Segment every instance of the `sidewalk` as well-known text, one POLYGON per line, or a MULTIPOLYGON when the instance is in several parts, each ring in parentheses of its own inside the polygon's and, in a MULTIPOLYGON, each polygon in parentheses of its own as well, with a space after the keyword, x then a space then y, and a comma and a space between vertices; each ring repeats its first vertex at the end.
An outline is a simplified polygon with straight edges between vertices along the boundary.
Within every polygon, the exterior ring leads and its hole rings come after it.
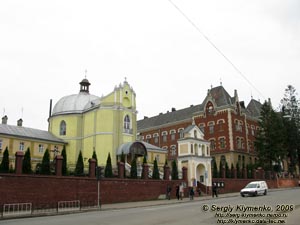
MULTIPOLYGON (((205 195, 198 197, 194 197, 194 200, 190 200, 188 196, 182 199, 184 200, 178 200, 174 198, 170 200, 165 199, 163 200, 152 200, 146 201, 128 202, 122 203, 104 204, 101 206, 101 210, 116 210, 130 208, 153 206, 163 205, 174 204, 186 203, 194 201, 203 201, 211 199, 213 199, 211 195, 205 195)), ((223 198, 240 196, 240 192, 235 192, 233 193, 218 194, 218 198, 223 198)), ((282 191, 288 189, 292 189, 297 188, 299 187, 293 187, 291 188, 287 188, 269 189, 268 192, 282 191)))
MULTIPOLYGON (((144 201, 132 202, 118 203, 108 204, 104 204, 101 206, 101 210, 114 210, 130 208, 144 207, 151 206, 165 205, 174 204, 186 203, 194 201, 202 201, 210 199, 213 199, 211 195, 203 195, 205 196, 195 197, 194 196, 194 200, 190 200, 188 196, 182 199, 184 200, 178 200, 174 198, 170 200, 165 199, 163 200, 154 200, 144 201)), ((237 193, 232 193, 220 194, 219 193, 218 198, 223 198, 239 196, 239 195, 238 191, 237 193)))

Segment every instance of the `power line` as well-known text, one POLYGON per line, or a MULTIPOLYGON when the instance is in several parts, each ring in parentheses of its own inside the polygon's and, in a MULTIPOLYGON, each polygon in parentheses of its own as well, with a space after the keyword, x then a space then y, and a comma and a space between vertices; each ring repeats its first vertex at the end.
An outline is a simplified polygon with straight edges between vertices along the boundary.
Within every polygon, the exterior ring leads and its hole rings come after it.
POLYGON ((238 68, 215 44, 206 36, 194 22, 179 8, 176 4, 171 1, 173 0, 168 0, 178 11, 198 32, 206 39, 221 56, 237 71, 240 76, 245 79, 248 84, 253 88, 265 99, 264 95, 255 87, 252 83, 238 68))

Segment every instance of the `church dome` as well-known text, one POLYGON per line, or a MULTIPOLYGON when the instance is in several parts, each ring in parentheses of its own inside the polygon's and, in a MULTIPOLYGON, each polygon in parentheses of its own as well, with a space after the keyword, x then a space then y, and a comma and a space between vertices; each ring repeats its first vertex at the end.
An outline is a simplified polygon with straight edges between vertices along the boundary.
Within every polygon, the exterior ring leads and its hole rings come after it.
POLYGON ((95 105, 96 101, 98 103, 100 98, 94 95, 91 95, 87 93, 81 92, 79 94, 75 94, 63 97, 56 103, 53 109, 52 116, 56 115, 74 113, 81 113, 85 110, 95 105))
POLYGON ((75 113, 81 113, 85 110, 92 107, 96 104, 99 104, 100 100, 101 99, 97 96, 89 94, 89 85, 90 85, 89 81, 85 78, 79 83, 80 85, 80 90, 78 94, 69 95, 61 98, 55 105, 53 109, 52 114, 53 116, 57 115, 75 113))

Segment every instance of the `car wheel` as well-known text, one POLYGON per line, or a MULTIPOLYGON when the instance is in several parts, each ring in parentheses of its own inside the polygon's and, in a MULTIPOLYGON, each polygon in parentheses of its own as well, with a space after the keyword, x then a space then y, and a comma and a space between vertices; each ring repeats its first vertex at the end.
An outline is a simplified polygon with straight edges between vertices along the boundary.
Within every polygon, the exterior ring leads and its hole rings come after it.
POLYGON ((245 195, 243 194, 240 195, 243 197, 245 197, 245 195))
POLYGON ((257 196, 258 192, 257 194, 257 191, 255 191, 253 196, 257 196))
POLYGON ((267 190, 265 188, 264 195, 267 195, 267 190))

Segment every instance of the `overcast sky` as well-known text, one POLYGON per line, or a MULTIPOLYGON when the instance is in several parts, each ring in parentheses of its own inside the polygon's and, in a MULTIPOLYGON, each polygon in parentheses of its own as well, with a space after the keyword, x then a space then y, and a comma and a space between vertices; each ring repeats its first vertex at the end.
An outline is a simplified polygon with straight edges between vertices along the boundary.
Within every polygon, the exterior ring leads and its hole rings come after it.
POLYGON ((202 103, 209 88, 219 86, 221 82, 230 95, 237 89, 240 100, 248 104, 252 96, 261 102, 270 97, 275 109, 278 105, 288 84, 293 85, 299 94, 300 87, 300 0, 250 0, 246 1, 234 0, 171 0, 138 0, 80 1, 0 0, 0 72, 1 76, 0 95, 1 116, 8 115, 8 124, 15 125, 17 120, 22 117, 24 126, 47 130, 50 98, 54 105, 62 96, 79 93, 79 83, 84 77, 87 69, 87 79, 91 82, 90 93, 99 96, 106 95, 113 91, 114 87, 123 82, 125 77, 136 93, 138 117, 153 116, 169 110, 173 107, 179 109, 202 103))

